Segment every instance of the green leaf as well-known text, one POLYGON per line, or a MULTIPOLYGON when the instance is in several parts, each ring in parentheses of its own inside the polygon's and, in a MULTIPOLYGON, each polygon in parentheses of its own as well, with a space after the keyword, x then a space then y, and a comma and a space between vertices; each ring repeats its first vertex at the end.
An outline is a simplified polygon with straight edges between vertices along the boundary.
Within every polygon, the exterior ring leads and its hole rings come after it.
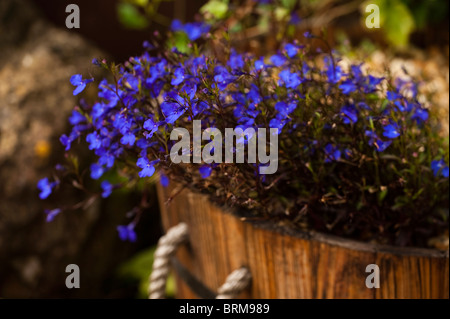
POLYGON ((179 51, 183 53, 189 53, 190 49, 188 45, 189 45, 190 41, 186 33, 179 31, 181 32, 175 32, 173 36, 174 37, 169 38, 168 43, 168 45, 170 49, 174 47, 179 51))
POLYGON ((405 47, 408 43, 410 34, 415 30, 415 24, 413 16, 408 7, 400 0, 383 0, 379 2, 381 26, 385 34, 388 41, 395 47, 405 47))
MULTIPOLYGON (((151 273, 154 257, 155 247, 153 247, 137 254, 119 268, 118 273, 119 277, 126 278, 131 278, 139 280, 139 297, 144 298, 148 298, 148 279, 151 273)), ((173 297, 175 293, 175 285, 173 276, 169 276, 166 287, 166 295, 169 297, 173 297)))
POLYGON ((258 26, 261 32, 268 32, 270 28, 270 16, 266 15, 262 15, 259 20, 258 22, 258 26))
POLYGON ((146 7, 148 5, 149 1, 150 0, 133 0, 132 2, 137 5, 142 7, 146 7))
POLYGON ((417 199, 425 190, 426 189, 422 188, 420 190, 413 195, 412 199, 413 201, 417 199))
POLYGON ((282 4, 285 8, 292 9, 298 0, 281 0, 282 4))
POLYGON ((142 29, 146 28, 149 24, 149 22, 145 16, 141 14, 137 8, 131 4, 127 3, 121 3, 117 5, 117 11, 119 20, 126 28, 135 29, 142 29))
POLYGON ((289 13, 289 10, 285 8, 281 7, 277 7, 275 10, 275 17, 277 21, 280 21, 287 17, 289 13))
POLYGON ((388 193, 388 189, 386 188, 384 189, 380 192, 378 194, 378 200, 380 204, 383 202, 388 193))
POLYGON ((242 32, 243 28, 241 23, 236 23, 230 28, 230 32, 233 33, 242 32))
POLYGON ((228 3, 225 1, 215 0, 211 0, 207 3, 202 7, 201 6, 200 12, 204 14, 204 13, 208 12, 218 19, 221 19, 225 17, 228 11, 228 3))

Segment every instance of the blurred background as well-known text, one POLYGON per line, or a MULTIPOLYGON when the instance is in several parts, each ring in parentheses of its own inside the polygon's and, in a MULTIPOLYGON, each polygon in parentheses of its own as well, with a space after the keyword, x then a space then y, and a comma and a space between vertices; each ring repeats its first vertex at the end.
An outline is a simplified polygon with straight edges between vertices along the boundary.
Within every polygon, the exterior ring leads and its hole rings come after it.
MULTIPOLYGON (((84 200, 83 193, 70 187, 64 188, 46 201, 39 200, 36 182, 43 177, 50 176, 56 164, 66 160, 58 137, 69 130, 68 117, 80 98, 73 96, 69 78, 75 73, 101 78, 106 75, 90 64, 93 58, 102 58, 119 63, 141 53, 143 40, 155 39, 165 46, 165 34, 174 18, 187 22, 198 20, 203 12, 212 23, 223 24, 236 40, 235 47, 262 55, 275 51, 280 43, 293 38, 301 39, 304 32, 324 33, 327 41, 349 59, 369 62, 371 69, 383 72, 388 68, 400 76, 406 72, 421 79, 421 90, 430 106, 443 113, 443 132, 448 135, 449 31, 448 0, 378 0, 381 17, 381 29, 364 28, 365 8, 372 1, 292 0, 255 1, 195 0, 0 0, 0 298, 144 298, 152 262, 154 246, 161 234, 158 204, 154 186, 120 192, 105 200, 98 200, 86 210, 81 209, 58 216, 52 223, 46 223, 44 210, 84 200), (120 242, 115 226, 127 223, 126 214, 142 202, 143 196, 146 200, 137 229, 137 243, 120 242), (81 270, 81 289, 67 289, 65 284, 67 264, 77 264, 81 270), (66 29, 66 5, 76 3, 81 10, 81 29, 66 29)), ((82 143, 76 148, 81 166, 89 161, 91 155, 82 143)), ((91 86, 83 96, 89 103, 95 100, 95 88, 91 86)), ((174 293, 170 284, 169 295, 174 293)))

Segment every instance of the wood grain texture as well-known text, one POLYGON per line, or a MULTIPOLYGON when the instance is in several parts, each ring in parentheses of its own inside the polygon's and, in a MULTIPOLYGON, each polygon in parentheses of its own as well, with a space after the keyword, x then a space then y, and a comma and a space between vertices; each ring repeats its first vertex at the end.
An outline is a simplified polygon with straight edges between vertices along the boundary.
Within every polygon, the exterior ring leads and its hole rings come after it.
MULTIPOLYGON (((361 243, 320 234, 283 231, 271 229, 262 223, 248 222, 227 211, 212 204, 206 196, 185 190, 180 193, 166 206, 166 201, 172 189, 159 187, 158 194, 161 206, 163 225, 166 230, 182 221, 189 225, 189 244, 182 247, 178 252, 176 257, 193 275, 215 292, 230 272, 242 266, 249 267, 253 279, 251 286, 240 298, 294 298, 298 299, 321 298, 356 298, 360 299, 387 298, 449 298, 449 263, 448 252, 440 252, 435 250, 399 248, 361 243), (380 268, 380 289, 370 289, 366 287, 365 282, 368 275, 365 271, 368 264, 377 264, 380 268)), ((177 278, 177 298, 198 298, 181 279, 177 278)))

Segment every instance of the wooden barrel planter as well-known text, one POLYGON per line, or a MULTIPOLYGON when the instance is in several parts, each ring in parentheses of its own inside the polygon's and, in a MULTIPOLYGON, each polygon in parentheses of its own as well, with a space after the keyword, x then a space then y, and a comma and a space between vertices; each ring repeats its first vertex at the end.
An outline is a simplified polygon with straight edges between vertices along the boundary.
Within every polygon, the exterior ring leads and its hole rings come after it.
POLYGON ((163 226, 166 230, 182 221, 189 226, 189 243, 181 247, 173 260, 177 285, 177 298, 202 298, 198 284, 215 293, 233 270, 246 266, 250 271, 252 276, 251 287, 241 294, 239 298, 293 298, 297 299, 320 298, 356 298, 372 299, 395 298, 449 298, 449 254, 438 250, 384 246, 358 242, 312 232, 308 233, 276 228, 267 222, 259 222, 244 220, 232 213, 211 203, 206 196, 185 190, 175 196, 168 206, 165 203, 172 189, 159 187, 158 193, 161 209, 163 226), (366 272, 366 266, 375 263, 379 268, 380 288, 370 288, 366 287, 366 278, 371 274, 366 272))

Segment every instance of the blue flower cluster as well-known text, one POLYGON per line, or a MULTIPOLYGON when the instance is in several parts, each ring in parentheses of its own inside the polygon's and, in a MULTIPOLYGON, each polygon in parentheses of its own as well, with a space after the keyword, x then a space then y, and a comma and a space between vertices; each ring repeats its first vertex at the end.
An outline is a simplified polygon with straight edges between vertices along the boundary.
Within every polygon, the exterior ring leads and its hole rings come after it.
MULTIPOLYGON (((270 127, 277 127, 281 133, 286 124, 296 120, 292 113, 304 107, 306 93, 311 85, 318 85, 312 79, 314 71, 323 75, 323 84, 329 86, 328 90, 336 86, 344 97, 345 104, 336 112, 344 125, 354 125, 359 121, 378 122, 381 134, 373 127, 365 129, 368 144, 380 152, 385 151, 403 132, 402 122, 394 119, 408 117, 422 126, 428 118, 428 112, 416 101, 410 101, 400 94, 401 86, 387 93, 388 105, 381 112, 370 107, 365 100, 365 95, 379 91, 378 85, 384 80, 370 75, 363 75, 360 65, 353 65, 347 74, 327 55, 324 59, 324 70, 316 71, 304 61, 300 70, 298 56, 304 46, 288 43, 283 50, 268 59, 271 63, 232 51, 227 63, 223 65, 204 56, 187 57, 182 61, 174 63, 162 56, 153 57, 147 52, 132 59, 117 71, 117 86, 104 80, 98 85, 100 101, 89 108, 74 110, 69 120, 73 127, 72 132, 60 138, 67 152, 71 147, 71 143, 86 133, 86 142, 99 158, 97 163, 91 164, 91 178, 97 179, 114 166, 116 159, 134 150, 139 155, 135 165, 141 169, 139 177, 151 177, 160 158, 149 159, 149 149, 155 146, 155 151, 160 151, 159 139, 153 137, 169 131, 180 118, 190 120, 201 117, 208 124, 215 125, 222 111, 232 108, 235 124, 243 128, 261 126, 266 118, 270 127), (248 88, 242 88, 239 79, 245 77, 271 83, 273 78, 279 78, 274 84, 284 90, 282 95, 268 92, 266 87, 252 83, 248 88), (265 118, 262 114, 263 109, 266 114, 265 118)), ((323 149, 325 162, 338 161, 343 145, 338 146, 328 143, 323 149)), ((189 30, 199 28, 199 35, 207 30, 200 24, 182 26, 176 20, 174 29, 189 30)), ((47 197, 54 186, 46 180, 40 183, 41 198, 47 197)), ((77 74, 71 81, 76 87, 77 94, 85 87, 87 81, 77 74)), ((209 176, 207 169, 201 168, 202 176, 209 176)), ((110 191, 105 191, 104 196, 110 195, 110 191)))
POLYGON ((192 42, 198 39, 204 34, 205 34, 209 31, 210 27, 211 26, 203 22, 201 22, 187 23, 183 25, 181 21, 177 19, 173 20, 171 26, 171 30, 176 32, 179 31, 184 32, 192 42))
MULTIPOLYGON (((166 173, 170 170, 169 151, 174 142, 168 137, 175 126, 189 128, 193 119, 201 119, 204 127, 278 128, 282 145, 280 165, 285 165, 285 172, 307 166, 314 175, 316 171, 331 172, 337 164, 352 163, 349 169, 353 174, 353 166, 359 166, 367 158, 392 148, 392 154, 405 156, 403 138, 412 131, 417 132, 428 123, 429 113, 417 100, 417 90, 413 90, 413 97, 406 97, 401 92, 408 83, 400 81, 389 83, 389 91, 384 92, 380 85, 388 79, 363 73, 361 65, 353 65, 347 70, 342 69, 336 56, 326 55, 319 61, 311 56, 307 46, 297 43, 287 43, 276 53, 268 57, 255 57, 249 54, 242 54, 231 49, 226 59, 219 60, 201 53, 187 56, 175 50, 155 55, 150 54, 152 47, 147 45, 148 50, 140 56, 131 58, 124 65, 112 68, 114 82, 103 80, 98 84, 98 102, 90 106, 86 105, 76 108, 69 119, 72 126, 71 132, 60 139, 67 152, 73 143, 84 138, 90 150, 97 155, 97 161, 90 166, 91 179, 100 179, 108 171, 125 165, 136 173, 129 178, 153 177, 158 167, 162 168, 161 183, 166 187, 170 181, 166 173)), ((210 29, 205 23, 182 23, 176 20, 172 24, 173 31, 186 33, 190 40, 195 41, 210 29)), ((436 177, 448 177, 448 167, 442 159, 429 163, 436 177)), ((223 172, 223 167, 206 164, 197 167, 199 177, 206 179, 216 171, 223 172)), ((44 178, 38 185, 43 199, 48 197, 57 183, 44 178)), ((91 80, 84 80, 80 74, 71 77, 71 82, 76 88, 73 94, 79 94, 91 80)), ((118 227, 120 238, 135 241, 134 225, 118 227)), ((117 186, 105 180, 101 184, 101 197, 108 197, 117 186)), ((270 184, 274 179, 266 178, 256 182, 270 184)), ((94 64, 110 69, 105 63, 94 60, 94 64)), ((51 221, 60 211, 48 212, 51 221)), ((249 176, 254 175, 254 167, 248 164, 249 176)))

